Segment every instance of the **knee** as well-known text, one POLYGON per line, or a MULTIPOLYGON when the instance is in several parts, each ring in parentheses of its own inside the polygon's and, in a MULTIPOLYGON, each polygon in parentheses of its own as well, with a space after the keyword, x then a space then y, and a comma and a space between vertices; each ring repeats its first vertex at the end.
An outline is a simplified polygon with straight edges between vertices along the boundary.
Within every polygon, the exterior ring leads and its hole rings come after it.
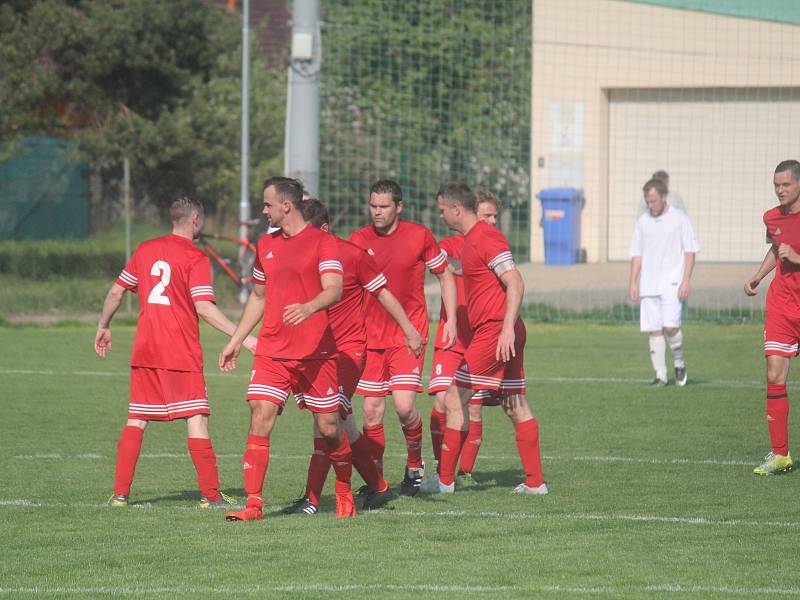
POLYGON ((664 331, 668 337, 673 337, 677 335, 680 331, 680 329, 678 328, 665 328, 664 331))
POLYGON ((521 395, 506 396, 503 406, 508 417, 516 424, 533 418, 533 413, 525 397, 521 395))
POLYGON ((785 384, 786 378, 782 369, 773 367, 769 367, 767 370, 767 382, 770 384, 775 384, 780 385, 785 384))

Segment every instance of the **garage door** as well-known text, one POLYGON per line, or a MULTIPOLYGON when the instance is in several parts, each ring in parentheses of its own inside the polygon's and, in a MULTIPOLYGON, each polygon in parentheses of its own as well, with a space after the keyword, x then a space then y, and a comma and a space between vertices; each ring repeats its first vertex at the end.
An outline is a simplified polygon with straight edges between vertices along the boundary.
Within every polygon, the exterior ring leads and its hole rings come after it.
POLYGON ((778 203, 771 189, 774 166, 786 158, 800 159, 800 88, 763 89, 615 90, 609 92, 609 191, 608 260, 629 260, 628 247, 641 196, 641 187, 655 170, 664 169, 670 174, 670 190, 681 195, 694 227, 702 249, 697 259, 707 262, 760 262, 766 250, 764 229, 761 218, 764 211, 778 203))

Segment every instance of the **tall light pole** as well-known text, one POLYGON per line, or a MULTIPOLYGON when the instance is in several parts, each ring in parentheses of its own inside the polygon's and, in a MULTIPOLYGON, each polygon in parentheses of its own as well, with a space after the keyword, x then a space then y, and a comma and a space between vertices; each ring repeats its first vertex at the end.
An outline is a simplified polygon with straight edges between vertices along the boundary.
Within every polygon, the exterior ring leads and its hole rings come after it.
MULTIPOLYGON (((248 239, 249 229, 247 223, 250 219, 249 186, 249 45, 249 0, 243 0, 242 17, 242 86, 241 147, 241 173, 239 215, 240 226, 239 231, 239 239, 248 239)), ((239 253, 240 274, 242 278, 250 276, 246 250, 245 246, 240 246, 239 253)), ((248 293, 242 287, 239 299, 242 304, 246 301, 248 293)))
POLYGON ((311 194, 315 197, 319 191, 319 74, 321 62, 321 37, 319 23, 320 0, 294 0, 293 5, 291 52, 288 75, 284 171, 287 176, 300 179, 311 194))

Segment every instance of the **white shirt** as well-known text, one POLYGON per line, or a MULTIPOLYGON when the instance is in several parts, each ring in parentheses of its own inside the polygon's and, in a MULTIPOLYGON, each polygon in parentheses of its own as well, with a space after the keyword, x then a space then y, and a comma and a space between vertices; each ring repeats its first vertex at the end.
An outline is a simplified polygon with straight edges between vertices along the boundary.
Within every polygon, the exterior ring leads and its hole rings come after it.
POLYGON ((648 211, 637 219, 630 247, 630 257, 642 257, 639 285, 639 296, 657 296, 676 292, 684 273, 684 253, 695 253, 699 251, 699 245, 689 219, 686 213, 667 204, 663 213, 657 217, 653 217, 648 211))

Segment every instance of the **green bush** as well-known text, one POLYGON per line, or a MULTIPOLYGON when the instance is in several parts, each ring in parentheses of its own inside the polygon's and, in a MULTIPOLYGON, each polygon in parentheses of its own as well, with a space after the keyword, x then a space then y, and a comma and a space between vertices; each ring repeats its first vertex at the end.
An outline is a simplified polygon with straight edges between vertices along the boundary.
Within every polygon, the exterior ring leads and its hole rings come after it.
POLYGON ((125 260, 124 249, 120 246, 115 247, 95 238, 87 240, 9 241, 0 242, 0 273, 38 280, 48 279, 57 276, 79 276, 89 278, 116 277, 124 266, 125 260))

